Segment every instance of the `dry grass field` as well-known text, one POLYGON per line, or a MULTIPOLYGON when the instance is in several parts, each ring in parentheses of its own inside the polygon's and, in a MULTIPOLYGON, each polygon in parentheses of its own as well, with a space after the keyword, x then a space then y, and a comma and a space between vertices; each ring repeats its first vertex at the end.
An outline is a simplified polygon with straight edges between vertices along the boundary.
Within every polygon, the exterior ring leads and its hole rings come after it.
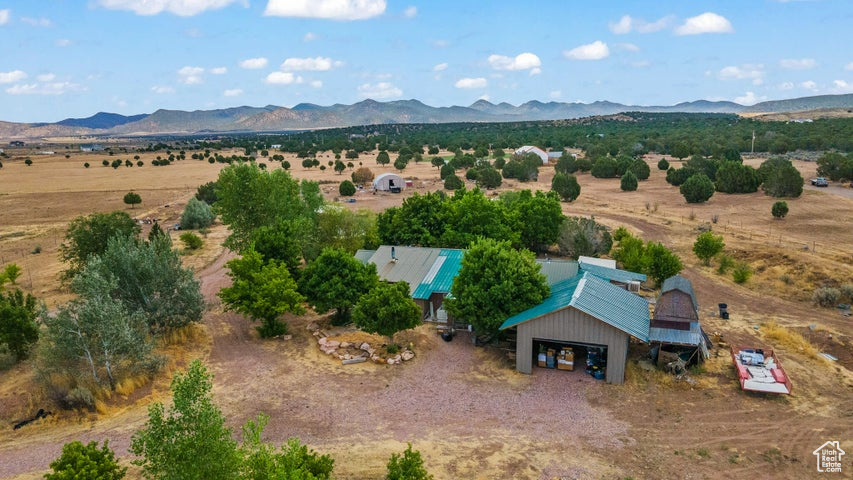
MULTIPOLYGON (((230 253, 222 250, 225 227, 214 226, 201 252, 182 257, 199 275, 209 307, 204 324, 185 339, 164 346, 174 357, 162 375, 128 395, 114 395, 96 412, 68 412, 13 432, 11 424, 45 404, 28 362, 0 370, 0 478, 38 479, 66 441, 110 439, 111 446, 125 459, 130 436, 145 420, 147 403, 168 398, 169 375, 193 357, 204 358, 215 374, 215 398, 235 428, 261 411, 272 416, 266 438, 278 444, 295 435, 317 450, 334 455, 336 479, 381 478, 388 456, 412 441, 437 479, 543 478, 807 478, 816 476, 812 451, 827 440, 849 441, 853 435, 853 338, 849 318, 811 304, 812 289, 853 280, 853 200, 842 187, 826 189, 806 188, 801 198, 788 200, 790 214, 782 221, 769 215, 773 199, 760 193, 744 195, 715 194, 705 205, 689 205, 656 168, 658 156, 648 157, 653 175, 634 192, 620 192, 618 179, 604 180, 580 174, 581 197, 563 208, 567 215, 591 216, 612 227, 625 226, 647 240, 661 241, 681 256, 700 302, 703 327, 729 343, 773 346, 793 380, 794 395, 779 398, 748 394, 738 388, 726 349, 713 349, 711 361, 684 381, 638 367, 642 346, 633 346, 626 385, 606 385, 578 372, 537 371, 529 377, 515 372, 512 364, 497 352, 470 346, 463 336, 446 344, 426 325, 404 335, 403 341, 414 343, 416 358, 403 366, 340 365, 322 354, 303 326, 317 317, 288 318, 294 337, 287 341, 260 341, 245 318, 222 311, 215 294, 227 281, 223 266, 230 253), (727 253, 753 267, 754 276, 743 286, 701 264, 691 251, 699 227, 707 222, 725 238, 727 253), (731 317, 727 322, 715 316, 716 303, 728 303, 731 317), (814 355, 817 350, 840 358, 835 364, 814 355)), ((159 218, 164 226, 174 224, 198 185, 215 179, 222 165, 187 159, 162 168, 149 165, 157 154, 141 154, 145 167, 101 167, 105 154, 57 151, 53 156, 30 155, 34 163, 28 168, 21 159, 4 160, 0 175, 0 265, 16 261, 24 270, 19 283, 52 306, 70 297, 56 279, 63 266, 56 255, 69 221, 80 214, 121 209, 138 218, 159 218), (130 189, 142 195, 143 203, 132 211, 121 200, 130 189)), ((358 192, 349 207, 381 211, 413 193, 441 189, 436 167, 411 164, 403 173, 415 185, 400 195, 358 192)), ((320 180, 327 199, 334 200, 341 177, 332 171, 306 170, 290 157, 294 177, 320 180)), ((554 170, 544 167, 535 183, 506 182, 499 190, 549 187, 554 170)), ((377 174, 394 169, 377 167, 372 155, 358 159, 377 174)), ((806 179, 814 175, 814 163, 795 162, 806 179)))

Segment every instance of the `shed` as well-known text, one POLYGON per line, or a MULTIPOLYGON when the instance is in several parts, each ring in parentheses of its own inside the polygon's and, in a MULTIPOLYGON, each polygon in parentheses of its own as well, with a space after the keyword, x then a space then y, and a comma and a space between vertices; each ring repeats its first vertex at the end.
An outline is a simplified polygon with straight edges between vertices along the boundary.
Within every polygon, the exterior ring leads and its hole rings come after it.
POLYGON ((541 159, 543 164, 547 164, 549 161, 549 157, 547 153, 539 147, 527 145, 528 146, 523 146, 518 149, 514 151, 514 155, 520 157, 529 154, 533 154, 537 155, 541 159))
POLYGON ((690 323, 699 321, 698 312, 699 308, 691 282, 680 275, 676 275, 665 280, 661 290, 661 294, 656 303, 651 326, 681 330, 691 330, 690 323))
POLYGON ((373 182, 373 189, 379 191, 388 191, 398 193, 406 186, 405 180, 399 175, 392 173, 383 173, 376 177, 373 182))
POLYGON ((623 384, 630 336, 648 343, 649 323, 649 310, 647 301, 589 272, 585 272, 551 286, 551 295, 540 304, 507 319, 501 326, 501 330, 512 328, 517 329, 516 356, 516 369, 523 373, 531 373, 534 359, 534 343, 541 341, 606 349, 606 365, 605 378, 608 383, 623 384))

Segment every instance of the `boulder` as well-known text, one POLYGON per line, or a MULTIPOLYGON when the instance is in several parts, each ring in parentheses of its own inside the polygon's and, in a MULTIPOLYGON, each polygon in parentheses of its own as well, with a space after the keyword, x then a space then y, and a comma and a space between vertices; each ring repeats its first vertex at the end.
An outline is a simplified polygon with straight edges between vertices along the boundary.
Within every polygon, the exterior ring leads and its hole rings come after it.
POLYGON ((403 360, 402 359, 401 355, 397 354, 393 359, 394 359, 394 364, 399 363, 403 360))
POLYGON ((388 358, 386 362, 390 365, 394 365, 396 363, 394 358, 388 358))
POLYGON ((327 337, 321 337, 320 339, 319 337, 318 343, 320 346, 324 346, 327 345, 328 339, 327 341, 327 337))
POLYGON ((316 322, 311 322, 306 326, 307 330, 312 331, 318 331, 320 327, 319 326, 316 322))
POLYGON ((340 344, 340 348, 347 348, 351 346, 351 343, 349 342, 341 342, 340 344))
POLYGON ((330 347, 334 348, 338 348, 340 345, 341 347, 341 342, 333 340, 330 340, 325 343, 330 347))
POLYGON ((364 351, 370 351, 371 349, 370 345, 366 342, 365 342, 361 344, 359 348, 364 351))
POLYGON ((402 360, 404 361, 408 361, 414 358, 414 354, 411 350, 406 350, 400 355, 402 360))

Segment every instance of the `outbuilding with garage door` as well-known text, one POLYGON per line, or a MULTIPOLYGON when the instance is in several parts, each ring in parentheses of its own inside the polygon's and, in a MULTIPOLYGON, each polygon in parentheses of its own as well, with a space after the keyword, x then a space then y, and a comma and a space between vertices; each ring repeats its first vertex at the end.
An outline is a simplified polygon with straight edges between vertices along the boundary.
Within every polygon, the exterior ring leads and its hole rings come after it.
POLYGON ((507 319, 501 326, 501 330, 516 329, 516 367, 519 372, 530 374, 538 353, 534 345, 575 345, 591 351, 602 352, 606 360, 605 380, 609 383, 622 384, 624 379, 629 344, 631 336, 647 344, 649 335, 649 308, 647 300, 589 272, 584 272, 551 286, 551 295, 540 304, 507 319))

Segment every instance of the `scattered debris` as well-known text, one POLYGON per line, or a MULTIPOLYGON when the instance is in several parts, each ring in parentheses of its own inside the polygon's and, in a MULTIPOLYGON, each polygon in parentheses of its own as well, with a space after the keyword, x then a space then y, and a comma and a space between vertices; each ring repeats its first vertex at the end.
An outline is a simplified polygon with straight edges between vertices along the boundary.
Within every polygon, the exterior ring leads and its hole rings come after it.
POLYGON ((832 362, 837 362, 838 358, 828 353, 820 352, 819 355, 832 362))
POLYGON ((25 426, 42 418, 46 418, 48 416, 52 414, 52 412, 47 412, 43 409, 39 409, 34 417, 24 420, 18 422, 13 426, 13 430, 17 430, 25 426))

